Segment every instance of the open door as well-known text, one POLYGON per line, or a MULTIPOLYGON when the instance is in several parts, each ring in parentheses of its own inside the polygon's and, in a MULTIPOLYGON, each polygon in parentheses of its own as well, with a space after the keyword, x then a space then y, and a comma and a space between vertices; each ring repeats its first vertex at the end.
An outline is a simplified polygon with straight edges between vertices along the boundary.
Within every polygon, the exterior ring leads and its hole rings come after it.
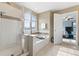
POLYGON ((61 44, 62 42, 63 30, 63 20, 61 15, 59 14, 54 14, 54 44, 61 44))

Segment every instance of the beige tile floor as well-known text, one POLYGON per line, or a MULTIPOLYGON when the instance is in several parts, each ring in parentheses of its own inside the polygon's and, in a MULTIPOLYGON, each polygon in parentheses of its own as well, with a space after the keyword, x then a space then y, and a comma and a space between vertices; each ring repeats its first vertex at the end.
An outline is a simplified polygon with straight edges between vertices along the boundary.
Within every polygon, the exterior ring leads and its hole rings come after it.
POLYGON ((66 42, 64 42, 60 45, 55 45, 51 43, 50 43, 39 51, 36 55, 37 56, 79 56, 79 47, 73 44, 69 44, 66 42))

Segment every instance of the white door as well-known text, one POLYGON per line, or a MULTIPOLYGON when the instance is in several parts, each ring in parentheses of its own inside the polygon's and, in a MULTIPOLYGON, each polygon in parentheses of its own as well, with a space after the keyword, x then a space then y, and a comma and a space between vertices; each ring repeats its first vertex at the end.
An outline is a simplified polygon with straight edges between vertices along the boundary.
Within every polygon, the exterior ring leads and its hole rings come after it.
POLYGON ((58 14, 54 14, 54 44, 61 44, 62 42, 62 41, 63 37, 62 39, 63 33, 63 22, 62 15, 58 14))

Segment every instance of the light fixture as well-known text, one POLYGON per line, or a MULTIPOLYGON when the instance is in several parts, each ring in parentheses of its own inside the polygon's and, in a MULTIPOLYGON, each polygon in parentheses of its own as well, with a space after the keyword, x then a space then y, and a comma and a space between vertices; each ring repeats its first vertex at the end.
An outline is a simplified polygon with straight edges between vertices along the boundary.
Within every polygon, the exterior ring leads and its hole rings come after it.
POLYGON ((73 19, 75 19, 70 16, 66 16, 68 17, 65 17, 65 21, 67 21, 73 19))

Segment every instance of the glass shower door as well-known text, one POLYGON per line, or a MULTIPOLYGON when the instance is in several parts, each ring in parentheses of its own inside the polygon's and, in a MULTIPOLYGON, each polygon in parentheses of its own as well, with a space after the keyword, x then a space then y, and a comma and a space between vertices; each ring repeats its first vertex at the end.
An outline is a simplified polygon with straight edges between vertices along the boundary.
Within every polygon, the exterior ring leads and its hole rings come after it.
POLYGON ((20 21, 15 20, 11 19, 0 18, 0 55, 6 56, 7 55, 8 56, 13 55, 17 55, 21 53, 22 45, 21 47, 22 43, 21 45, 21 40, 20 36, 21 32, 20 21))

